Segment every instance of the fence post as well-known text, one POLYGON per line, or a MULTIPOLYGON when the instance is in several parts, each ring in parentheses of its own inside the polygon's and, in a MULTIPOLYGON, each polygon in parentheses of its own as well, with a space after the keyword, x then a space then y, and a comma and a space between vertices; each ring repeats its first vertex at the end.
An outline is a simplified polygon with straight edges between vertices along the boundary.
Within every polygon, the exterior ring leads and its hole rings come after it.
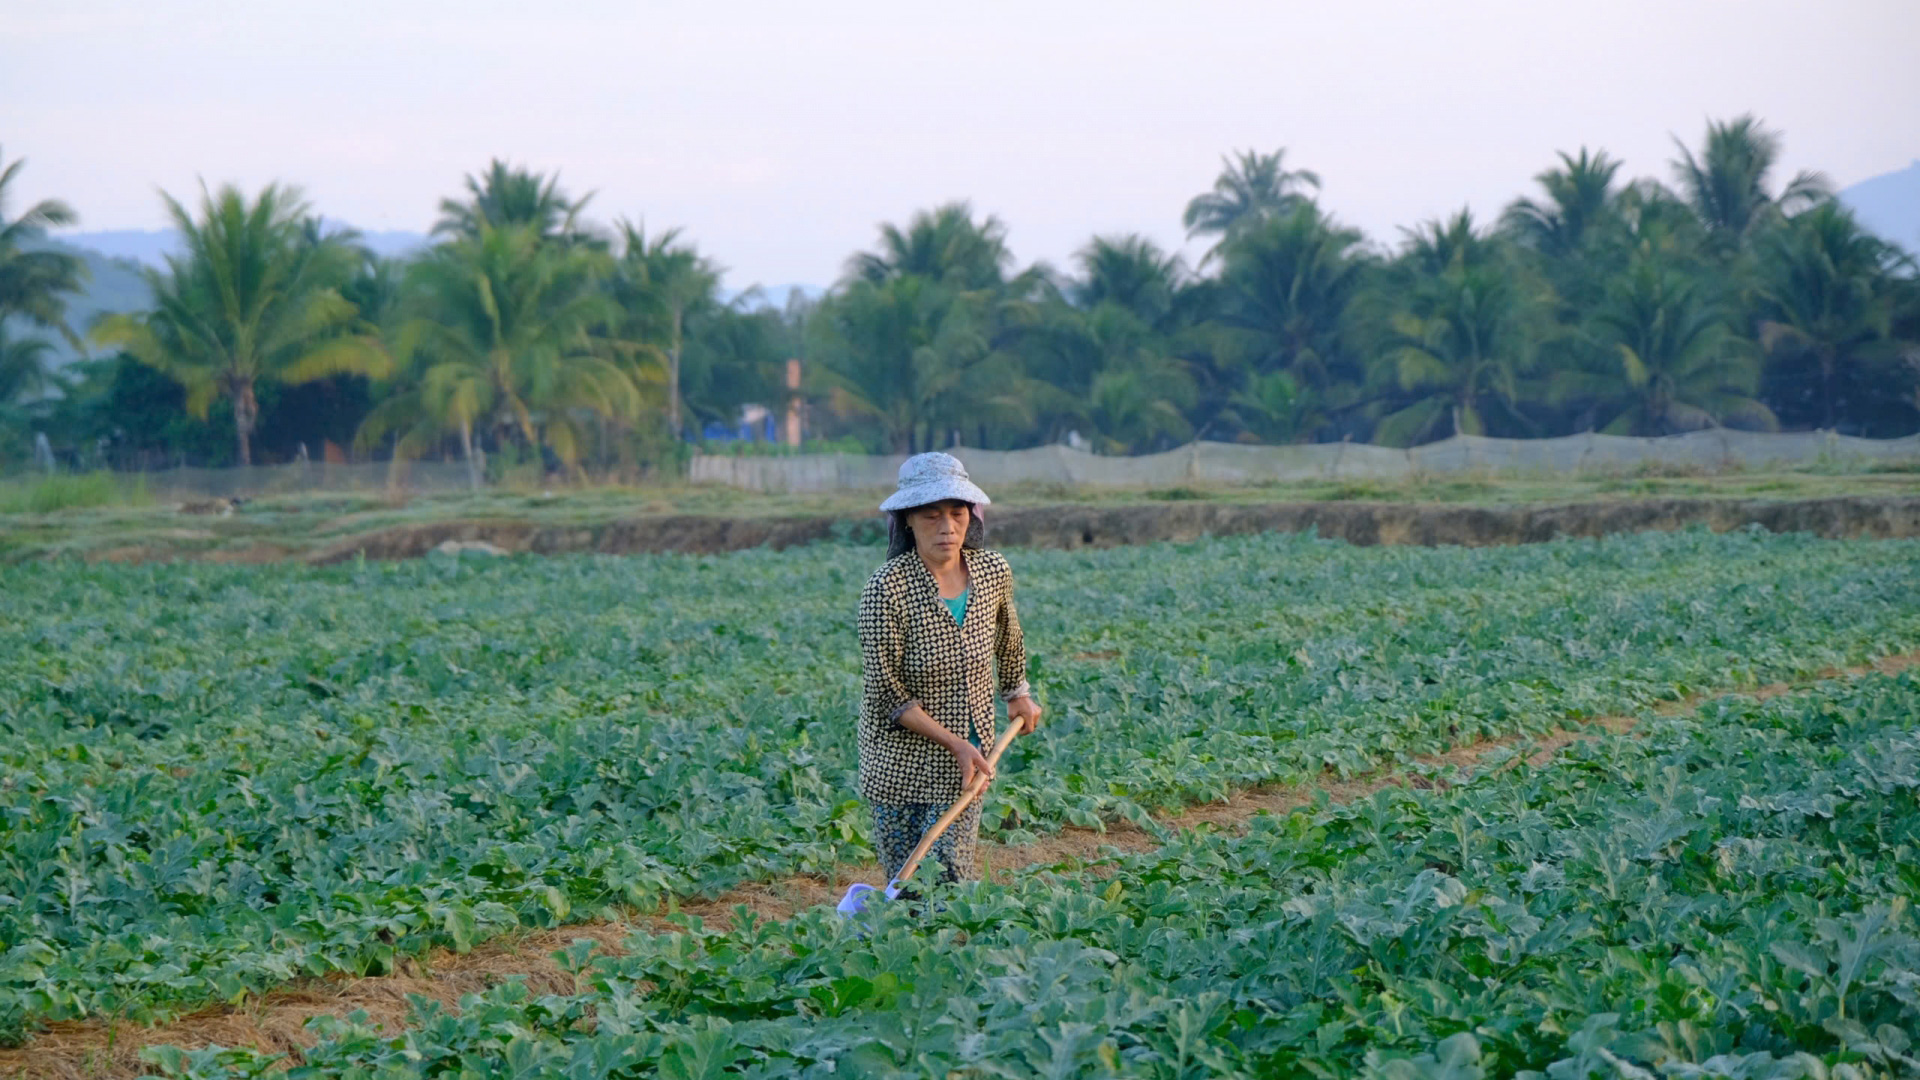
POLYGON ((785 439, 787 446, 798 449, 802 444, 800 387, 801 383, 801 361, 797 357, 788 359, 786 363, 786 387, 788 393, 785 439))

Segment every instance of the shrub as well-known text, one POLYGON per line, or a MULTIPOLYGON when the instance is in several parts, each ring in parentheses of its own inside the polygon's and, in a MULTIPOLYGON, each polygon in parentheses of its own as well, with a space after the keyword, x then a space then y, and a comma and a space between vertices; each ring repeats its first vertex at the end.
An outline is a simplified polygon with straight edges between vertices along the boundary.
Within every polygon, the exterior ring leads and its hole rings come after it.
POLYGON ((123 483, 120 477, 108 470, 86 473, 56 473, 37 480, 18 480, 0 486, 0 513, 50 513, 64 510, 114 505, 137 506, 151 505, 152 499, 143 476, 136 476, 132 483, 123 483))

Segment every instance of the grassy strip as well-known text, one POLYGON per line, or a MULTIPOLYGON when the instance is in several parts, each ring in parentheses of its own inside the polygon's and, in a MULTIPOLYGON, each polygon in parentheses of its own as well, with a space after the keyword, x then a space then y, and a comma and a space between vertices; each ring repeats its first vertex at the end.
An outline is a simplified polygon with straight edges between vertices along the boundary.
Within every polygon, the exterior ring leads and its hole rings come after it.
MULTIPOLYGON (((140 484, 89 476, 0 482, 0 560, 70 555, 123 558, 296 557, 332 542, 382 529, 463 521, 523 522, 538 525, 589 526, 637 517, 683 515, 872 517, 877 497, 869 492, 768 495, 686 485, 518 487, 473 494, 409 495, 373 491, 262 496, 228 512, 182 513, 178 503, 155 501, 140 484)), ((1817 498, 1844 495, 1906 495, 1920 493, 1920 471, 1696 474, 1649 470, 1634 473, 1558 478, 1455 477, 1404 481, 1311 481, 1225 487, 1107 490, 1052 484, 1021 485, 994 492, 998 505, 1009 507, 1053 505, 1121 506, 1194 501, 1233 504, 1339 501, 1497 505, 1647 498, 1817 498)))

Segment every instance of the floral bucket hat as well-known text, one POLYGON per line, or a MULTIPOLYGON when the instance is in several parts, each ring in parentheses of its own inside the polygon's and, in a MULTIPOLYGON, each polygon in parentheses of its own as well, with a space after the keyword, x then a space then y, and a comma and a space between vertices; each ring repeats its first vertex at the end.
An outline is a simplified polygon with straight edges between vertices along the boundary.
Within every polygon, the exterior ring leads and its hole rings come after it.
POLYGON ((927 452, 909 457, 899 468, 897 490, 880 505, 881 511, 898 511, 950 500, 966 502, 977 509, 990 503, 990 499, 969 477, 962 463, 951 455, 939 452, 927 452))

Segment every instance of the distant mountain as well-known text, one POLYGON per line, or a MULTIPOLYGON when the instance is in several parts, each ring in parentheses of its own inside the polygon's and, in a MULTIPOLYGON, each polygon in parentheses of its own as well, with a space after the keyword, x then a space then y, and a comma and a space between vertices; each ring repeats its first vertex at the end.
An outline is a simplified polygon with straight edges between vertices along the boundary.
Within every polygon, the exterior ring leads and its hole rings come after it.
MULTIPOLYGON (((70 249, 84 250, 111 259, 128 260, 158 269, 165 269, 165 256, 178 252, 177 233, 169 230, 115 230, 61 233, 54 240, 70 249)), ((401 230, 361 231, 360 241, 382 257, 398 257, 411 254, 428 245, 433 238, 424 234, 401 230)), ((795 293, 809 301, 818 300, 827 290, 818 286, 802 284, 781 284, 738 290, 722 290, 723 298, 730 300, 757 289, 759 296, 750 306, 767 306, 784 309, 795 293)))
POLYGON ((382 258, 402 257, 413 254, 431 244, 431 238, 425 234, 401 230, 365 231, 360 234, 360 242, 382 258))
MULTIPOLYGON (((67 299, 67 323, 83 338, 95 318, 102 314, 141 311, 151 306, 151 294, 144 277, 142 264, 130 258, 111 257, 99 251, 59 240, 41 240, 32 246, 64 251, 82 258, 91 276, 83 290, 67 299)), ((55 366, 64 365, 82 357, 64 339, 35 327, 25 325, 10 328, 16 332, 52 339, 55 366)))
MULTIPOLYGON (((82 337, 100 314, 144 311, 151 306, 151 293, 142 274, 145 268, 165 269, 164 257, 177 251, 177 234, 169 230, 118 230, 68 233, 38 242, 37 246, 69 252, 83 258, 92 276, 81 292, 68 299, 69 323, 82 337)), ((788 284, 722 293, 729 300, 754 291, 748 306, 784 309, 795 295, 815 301, 826 291, 816 285, 788 284)), ((422 234, 402 231, 364 232, 361 241, 383 256, 401 256, 425 246, 430 239, 422 234)), ((53 342, 56 366, 68 364, 84 356, 57 338, 53 342)), ((16 334, 54 338, 56 336, 29 326, 9 327, 16 334)))
POLYGON ((821 298, 826 290, 817 286, 801 284, 784 284, 786 285, 763 286, 756 285, 744 290, 721 290, 721 298, 728 302, 747 297, 747 307, 751 309, 770 308, 785 310, 796 296, 810 303, 821 298))
MULTIPOLYGON (((143 311, 151 306, 151 293, 142 275, 145 268, 165 270, 165 256, 178 253, 178 236, 173 230, 113 230, 64 233, 39 242, 39 246, 70 252, 84 259, 92 277, 79 293, 68 299, 68 323, 83 338, 95 318, 102 314, 143 311)), ((362 232, 360 241, 379 255, 393 257, 410 253, 428 244, 426 235, 405 231, 362 232)), ((10 327, 14 332, 53 338, 55 366, 67 364, 83 357, 63 340, 35 328, 10 327)))
POLYGON ((1861 222, 1884 238, 1898 244, 1909 252, 1920 254, 1920 159, 1907 168, 1859 182, 1841 191, 1839 197, 1854 213, 1861 222))
MULTIPOLYGON (((108 257, 128 259, 157 268, 164 268, 165 255, 177 253, 179 249, 178 234, 170 229, 158 230, 121 230, 69 232, 57 235, 55 239, 72 247, 90 249, 108 257)), ((386 257, 406 255, 427 245, 429 238, 424 234, 400 230, 361 232, 360 241, 377 254, 386 257)))
POLYGON ((164 268, 164 255, 177 251, 177 234, 170 230, 111 230, 107 231, 65 233, 54 237, 59 246, 71 250, 84 250, 106 258, 125 260, 158 268, 164 268))

